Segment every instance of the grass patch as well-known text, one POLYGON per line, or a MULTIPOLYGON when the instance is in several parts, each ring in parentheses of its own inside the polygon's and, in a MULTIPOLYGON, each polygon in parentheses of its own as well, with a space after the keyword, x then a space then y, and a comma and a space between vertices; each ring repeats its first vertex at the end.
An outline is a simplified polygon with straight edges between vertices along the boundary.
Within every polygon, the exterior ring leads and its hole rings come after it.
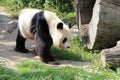
POLYGON ((100 51, 90 51, 88 50, 84 47, 83 46, 82 40, 81 40, 80 36, 74 36, 72 40, 70 41, 72 41, 71 44, 72 44, 70 49, 66 50, 61 49, 57 48, 54 46, 52 47, 52 51, 55 57, 59 59, 73 60, 80 61, 89 62, 87 61, 91 62, 96 61, 100 59, 100 53, 99 55, 100 51))
POLYGON ((18 70, 19 74, 20 72, 21 77, 22 77, 27 80, 106 80, 115 79, 117 75, 115 75, 115 73, 109 70, 110 71, 107 71, 103 70, 105 71, 94 72, 90 72, 82 68, 76 68, 65 66, 67 67, 55 67, 46 65, 39 62, 31 61, 26 61, 28 62, 24 62, 20 64, 17 64, 18 70))
POLYGON ((15 79, 19 80, 19 76, 20 78, 19 74, 15 71, 11 69, 4 67, 1 65, 0 66, 0 80, 17 80, 15 79))
POLYGON ((117 73, 114 72, 108 69, 100 69, 96 67, 91 66, 90 68, 86 69, 78 67, 78 68, 66 66, 66 67, 50 66, 47 65, 36 61, 27 61, 17 64, 16 65, 17 69, 16 71, 6 68, 5 67, 0 67, 0 69, 2 68, 2 73, 0 75, 0 79, 1 80, 119 80, 120 76, 120 68, 117 69, 117 73), (2 78, 1 77, 2 76, 4 75, 8 75, 3 77, 5 78, 4 79, 2 78), (90 71, 93 69, 95 71, 90 71))

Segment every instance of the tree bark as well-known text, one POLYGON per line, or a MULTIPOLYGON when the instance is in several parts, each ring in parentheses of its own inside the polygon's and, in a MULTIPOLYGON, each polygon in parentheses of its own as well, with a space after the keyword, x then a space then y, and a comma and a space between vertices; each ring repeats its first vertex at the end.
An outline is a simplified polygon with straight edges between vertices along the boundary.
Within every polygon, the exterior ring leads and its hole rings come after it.
POLYGON ((77 13, 78 17, 77 19, 80 33, 82 37, 84 43, 87 47, 89 49, 100 49, 109 48, 115 46, 117 41, 120 40, 120 1, 118 0, 78 0, 77 7, 77 13))

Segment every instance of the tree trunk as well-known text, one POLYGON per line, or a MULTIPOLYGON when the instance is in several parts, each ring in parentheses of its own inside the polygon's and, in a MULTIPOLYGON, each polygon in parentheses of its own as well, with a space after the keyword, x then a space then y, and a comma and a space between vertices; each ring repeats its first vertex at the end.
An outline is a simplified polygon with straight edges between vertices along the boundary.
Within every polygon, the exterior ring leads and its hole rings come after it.
POLYGON ((80 32, 81 35, 84 43, 87 47, 89 49, 100 49, 109 48, 115 46, 117 41, 120 40, 120 1, 118 0, 78 0, 77 5, 77 20, 80 32))
POLYGON ((116 67, 120 66, 120 41, 118 41, 118 43, 115 47, 107 49, 103 49, 101 53, 101 59, 103 66, 105 66, 109 64, 110 67, 116 67))

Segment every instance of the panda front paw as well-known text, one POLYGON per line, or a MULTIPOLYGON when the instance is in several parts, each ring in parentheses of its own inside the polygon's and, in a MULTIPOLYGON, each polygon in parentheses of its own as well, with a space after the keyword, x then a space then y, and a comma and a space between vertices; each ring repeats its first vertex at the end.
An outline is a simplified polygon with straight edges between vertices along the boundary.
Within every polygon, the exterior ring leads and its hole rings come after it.
POLYGON ((56 61, 52 62, 47 63, 49 64, 54 65, 60 65, 60 63, 56 61))
POLYGON ((40 60, 44 63, 54 65, 60 65, 60 63, 56 61, 57 60, 52 61, 40 60))
POLYGON ((44 64, 45 63, 49 64, 49 62, 54 62, 56 60, 53 58, 49 59, 47 58, 43 58, 42 56, 41 60, 44 64))
POLYGON ((48 57, 40 57, 40 59, 43 63, 55 65, 59 65, 60 63, 58 61, 57 63, 53 56, 49 57, 51 56, 48 57))

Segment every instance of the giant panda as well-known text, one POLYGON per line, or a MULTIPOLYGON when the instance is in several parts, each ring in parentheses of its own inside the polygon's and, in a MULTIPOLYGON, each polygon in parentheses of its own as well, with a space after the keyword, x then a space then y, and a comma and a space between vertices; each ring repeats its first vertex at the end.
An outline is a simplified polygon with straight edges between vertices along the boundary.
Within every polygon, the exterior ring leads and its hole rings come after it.
POLYGON ((25 43, 26 39, 30 39, 35 40, 35 51, 40 58, 42 62, 48 63, 51 62, 55 61, 55 60, 52 54, 50 49, 52 45, 53 44, 61 48, 67 49, 65 48, 70 48, 70 44, 71 36, 70 27, 72 27, 67 25, 57 17, 56 14, 50 11, 45 10, 31 9, 24 9, 22 10, 21 11, 19 15, 18 22, 18 34, 16 40, 16 42, 15 51, 24 53, 28 53, 29 52, 28 49, 25 48, 25 43))

